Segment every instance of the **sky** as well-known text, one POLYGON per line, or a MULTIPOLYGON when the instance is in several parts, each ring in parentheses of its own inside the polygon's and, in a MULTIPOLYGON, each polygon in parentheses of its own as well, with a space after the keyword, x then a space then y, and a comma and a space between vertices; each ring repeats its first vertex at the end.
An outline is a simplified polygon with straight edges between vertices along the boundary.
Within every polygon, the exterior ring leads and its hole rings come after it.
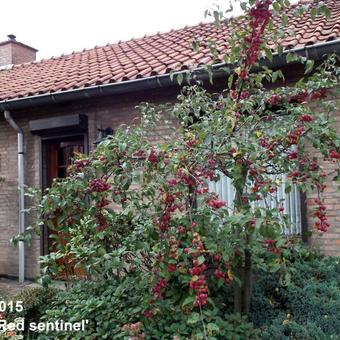
POLYGON ((206 20, 203 15, 207 8, 213 8, 215 4, 226 6, 227 1, 215 0, 96 0, 1 0, 1 7, 2 15, 0 23, 0 41, 7 40, 7 34, 15 34, 18 41, 38 49, 37 60, 84 49, 130 39, 167 31, 189 25, 194 25, 206 20))

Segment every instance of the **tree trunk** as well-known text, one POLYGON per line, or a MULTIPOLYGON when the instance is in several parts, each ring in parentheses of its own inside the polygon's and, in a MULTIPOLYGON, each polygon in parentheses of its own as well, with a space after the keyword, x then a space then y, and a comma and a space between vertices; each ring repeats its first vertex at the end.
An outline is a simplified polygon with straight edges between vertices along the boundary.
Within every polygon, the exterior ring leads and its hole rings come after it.
MULTIPOLYGON (((249 248, 251 241, 251 235, 246 230, 246 234, 245 239, 247 247, 245 251, 244 258, 240 261, 239 266, 235 271, 235 276, 240 279, 240 284, 236 283, 235 280, 233 285, 234 291, 234 313, 238 313, 242 314, 249 315, 250 311, 251 302, 252 282, 252 261, 251 252, 249 248)), ((245 183, 236 193, 235 198, 235 203, 236 211, 241 211, 243 206, 242 197, 244 187, 245 183)), ((236 230, 236 238, 240 238, 240 230, 236 230)), ((245 179, 247 176, 247 172, 243 173, 245 179)))
POLYGON ((235 270, 235 276, 241 280, 240 284, 234 281, 233 283, 234 301, 234 313, 237 313, 242 314, 242 303, 243 297, 242 299, 243 291, 242 287, 243 277, 243 267, 241 263, 239 268, 235 270))
POLYGON ((251 254, 249 250, 246 250, 245 253, 244 275, 243 283, 242 302, 242 314, 244 314, 249 315, 250 311, 251 302, 252 282, 252 263, 251 254))

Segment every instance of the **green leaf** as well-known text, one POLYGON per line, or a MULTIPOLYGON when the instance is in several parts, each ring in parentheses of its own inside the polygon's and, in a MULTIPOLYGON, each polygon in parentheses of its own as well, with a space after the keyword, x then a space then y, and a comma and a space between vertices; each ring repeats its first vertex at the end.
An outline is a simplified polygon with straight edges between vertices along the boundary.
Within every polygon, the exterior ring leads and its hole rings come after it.
POLYGON ((282 24, 285 26, 287 26, 289 21, 289 19, 287 15, 282 15, 281 20, 282 24))
POLYGON ((220 328, 214 323, 208 323, 207 325, 207 329, 209 334, 216 332, 217 334, 220 330, 220 328))
POLYGON ((205 260, 204 256, 199 256, 197 260, 198 260, 198 264, 200 265, 204 263, 205 261, 205 260))
POLYGON ((178 73, 176 77, 176 79, 179 85, 181 85, 183 81, 183 74, 182 73, 178 73))
POLYGON ((272 77, 272 82, 275 83, 278 77, 278 73, 277 72, 273 72, 272 77))
POLYGON ((220 26, 220 14, 219 12, 215 10, 213 13, 214 17, 214 22, 216 26, 220 26))
POLYGON ((200 45, 198 40, 194 40, 192 43, 192 47, 195 52, 198 52, 199 50, 200 45))
POLYGON ((274 10, 277 12, 279 12, 281 8, 280 4, 278 2, 274 2, 273 5, 274 10))
POLYGON ((297 61, 298 58, 296 54, 289 52, 287 55, 286 59, 287 63, 289 63, 297 61))
POLYGON ((331 15, 331 13, 329 9, 326 5, 321 5, 319 8, 319 12, 324 14, 327 19, 330 19, 331 15))
POLYGON ((305 74, 307 74, 311 72, 314 66, 314 60, 307 60, 306 64, 305 65, 305 74))
POLYGON ((228 87, 231 89, 233 83, 234 77, 232 73, 228 78, 228 87))
POLYGON ((291 281, 291 275, 290 273, 286 273, 284 277, 284 281, 285 285, 288 285, 286 286, 290 285, 291 281))
POLYGON ((124 152, 126 150, 127 144, 125 142, 121 142, 120 144, 119 142, 119 150, 120 152, 124 152))
POLYGON ((279 56, 281 56, 283 53, 284 49, 282 45, 279 46, 277 51, 279 56))
POLYGON ((182 304, 182 306, 185 306, 193 303, 195 299, 195 298, 194 296, 190 296, 186 298, 182 304))
POLYGON ((311 11, 311 15, 312 19, 315 19, 318 13, 317 9, 315 8, 314 7, 311 11))
POLYGON ((200 317, 199 313, 195 312, 191 314, 187 321, 187 324, 195 324, 200 321, 200 317))
POLYGON ((265 51, 266 56, 270 61, 271 63, 273 60, 273 56, 272 52, 270 48, 266 48, 265 51))

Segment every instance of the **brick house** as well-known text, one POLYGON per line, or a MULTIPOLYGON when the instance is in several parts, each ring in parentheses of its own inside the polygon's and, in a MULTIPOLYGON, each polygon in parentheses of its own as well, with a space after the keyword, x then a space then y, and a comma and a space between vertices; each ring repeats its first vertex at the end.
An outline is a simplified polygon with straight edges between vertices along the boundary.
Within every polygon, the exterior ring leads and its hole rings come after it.
MULTIPOLYGON (((0 276, 18 277, 19 251, 10 244, 10 238, 18 233, 19 214, 18 187, 18 133, 12 128, 17 126, 21 129, 24 137, 24 162, 25 184, 31 187, 47 188, 53 178, 65 176, 66 168, 74 151, 90 152, 98 135, 98 129, 115 128, 122 124, 133 124, 138 116, 136 105, 143 101, 158 103, 174 101, 180 90, 179 85, 168 76, 171 71, 185 73, 189 69, 194 70, 197 77, 207 79, 199 67, 205 63, 212 63, 208 48, 203 47, 197 52, 192 51, 191 42, 197 37, 216 40, 221 49, 228 47, 226 42, 232 28, 224 26, 218 28, 211 24, 202 24, 192 27, 95 48, 36 62, 35 58, 37 50, 15 40, 15 36, 9 36, 9 40, 0 43, 0 177, 4 179, 0 183, 0 276)), ((334 52, 340 55, 340 0, 327 0, 331 13, 331 19, 327 21, 323 16, 313 20, 308 12, 301 17, 294 16, 293 11, 287 11, 289 25, 286 30, 286 37, 280 42, 285 48, 318 61, 326 54, 334 52), (296 35, 291 37, 288 33, 290 29, 295 29, 296 35)), ((325 254, 340 255, 340 196, 335 183, 329 183, 325 198, 331 224, 330 230, 318 243, 325 254)), ((49 242, 46 229, 40 237, 35 236, 31 247, 25 247, 25 277, 33 278, 39 275, 38 257, 48 251, 49 242)), ((298 233, 308 230, 311 220, 310 213, 313 197, 301 197, 295 194, 289 208, 298 218, 295 228, 298 233)), ((288 83, 298 79, 304 72, 298 65, 286 65, 284 57, 280 57, 274 53, 273 63, 263 60, 264 64, 283 69, 288 83)), ((214 74, 215 81, 213 89, 221 89, 226 76, 221 69, 221 61, 215 61, 214 74)), ((340 130, 340 110, 336 123, 340 130)), ((325 162, 326 169, 333 164, 325 162)), ((30 224, 28 215, 25 224, 30 224)))

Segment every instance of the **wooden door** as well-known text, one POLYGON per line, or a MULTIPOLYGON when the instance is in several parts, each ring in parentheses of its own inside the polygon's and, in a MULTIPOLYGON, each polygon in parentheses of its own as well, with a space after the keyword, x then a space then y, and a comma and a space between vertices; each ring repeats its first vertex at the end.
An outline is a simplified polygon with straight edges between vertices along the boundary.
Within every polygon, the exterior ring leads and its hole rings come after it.
MULTIPOLYGON (((47 141, 45 143, 46 175, 45 186, 49 188, 52 184, 54 178, 65 178, 67 175, 67 169, 71 164, 76 152, 77 153, 84 153, 84 139, 81 135, 80 137, 72 137, 47 141)), ((76 275, 81 276, 85 276, 85 271, 79 268, 75 268, 75 263, 70 259, 65 259, 61 262, 65 267, 65 271, 61 274, 61 278, 65 278, 76 275)), ((48 253, 55 250, 51 236, 52 235, 57 233, 62 243, 65 236, 57 231, 58 227, 57 225, 55 230, 46 229, 45 244, 45 252, 48 253)))

